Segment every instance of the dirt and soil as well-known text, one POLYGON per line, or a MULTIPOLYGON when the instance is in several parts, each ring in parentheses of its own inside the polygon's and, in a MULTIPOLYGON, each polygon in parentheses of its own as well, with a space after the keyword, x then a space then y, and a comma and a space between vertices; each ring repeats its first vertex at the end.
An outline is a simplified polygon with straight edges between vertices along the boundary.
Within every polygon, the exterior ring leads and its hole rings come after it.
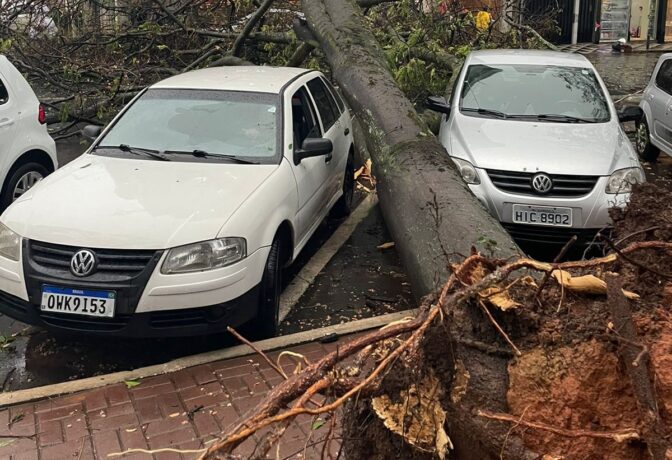
MULTIPOLYGON (((552 276, 536 300, 537 287, 531 283, 507 281, 509 295, 521 306, 504 311, 489 303, 488 310, 521 353, 518 357, 476 303, 453 307, 451 316, 429 330, 417 355, 399 361, 398 368, 388 374, 377 394, 388 394, 398 404, 402 391, 434 374, 443 383, 441 404, 448 414, 448 433, 455 445, 454 458, 536 458, 595 459, 651 459, 646 442, 651 432, 641 399, 641 382, 631 376, 634 364, 624 359, 623 348, 633 347, 639 357, 636 364, 648 371, 662 427, 659 437, 664 445, 671 446, 672 425, 672 253, 659 249, 636 251, 604 266, 572 270, 572 276, 591 274, 605 281, 607 273, 616 273, 624 289, 638 294, 641 298, 626 302, 636 335, 627 339, 625 332, 614 325, 612 298, 605 294, 593 295, 579 294, 561 287, 552 276), (639 432, 640 440, 616 440, 583 435, 564 435, 518 423, 495 421, 477 415, 478 410, 508 414, 519 420, 576 432, 602 433, 631 430, 639 432), (474 440, 474 427, 480 427, 479 438, 474 440)), ((667 192, 652 184, 638 186, 627 210, 612 210, 614 230, 610 240, 619 250, 632 243, 655 240, 672 242, 672 203, 667 192)), ((436 454, 419 451, 385 429, 378 417, 361 400, 348 406, 352 417, 346 417, 344 432, 346 437, 360 438, 345 446, 349 458, 431 458, 436 454)))

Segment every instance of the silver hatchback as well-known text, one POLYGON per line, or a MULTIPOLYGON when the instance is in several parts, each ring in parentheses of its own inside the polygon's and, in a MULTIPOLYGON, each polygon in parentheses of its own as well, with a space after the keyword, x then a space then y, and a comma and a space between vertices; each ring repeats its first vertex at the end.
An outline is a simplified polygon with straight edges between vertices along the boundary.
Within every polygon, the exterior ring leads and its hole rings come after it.
POLYGON ((641 109, 631 106, 621 113, 617 112, 603 82, 590 62, 584 56, 555 52, 520 50, 473 51, 467 58, 456 80, 449 102, 442 98, 430 97, 427 106, 443 114, 439 137, 472 192, 519 242, 564 244, 575 234, 583 243, 592 240, 596 232, 610 224, 608 210, 614 206, 622 206, 628 201, 632 184, 646 181, 635 151, 619 123, 641 118, 641 109))

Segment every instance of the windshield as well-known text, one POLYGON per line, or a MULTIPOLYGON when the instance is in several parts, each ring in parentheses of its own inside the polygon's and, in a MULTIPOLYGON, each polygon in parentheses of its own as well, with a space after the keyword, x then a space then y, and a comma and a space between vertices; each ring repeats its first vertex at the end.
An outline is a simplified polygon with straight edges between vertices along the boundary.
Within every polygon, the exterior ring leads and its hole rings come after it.
POLYGON ((133 103, 99 143, 96 149, 117 148, 121 145, 139 149, 149 149, 169 155, 180 156, 181 160, 202 161, 232 156, 253 160, 257 163, 274 163, 279 161, 280 129, 281 123, 278 96, 272 94, 222 91, 150 89, 133 103), (178 153, 191 153, 195 151, 201 152, 201 157, 186 156, 178 153), (210 155, 204 158, 203 151, 210 155))
POLYGON ((462 88, 460 100, 460 111, 466 115, 499 118, 513 118, 534 120, 586 122, 606 122, 610 120, 610 111, 603 92, 593 71, 585 68, 532 65, 471 65, 468 69, 462 88))

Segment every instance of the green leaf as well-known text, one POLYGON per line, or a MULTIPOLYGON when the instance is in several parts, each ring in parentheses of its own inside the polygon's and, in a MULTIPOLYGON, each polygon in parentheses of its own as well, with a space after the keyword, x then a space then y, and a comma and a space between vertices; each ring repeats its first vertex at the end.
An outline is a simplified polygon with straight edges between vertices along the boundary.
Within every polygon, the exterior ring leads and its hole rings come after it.
POLYGON ((137 386, 141 383, 139 379, 131 379, 133 380, 128 380, 124 381, 124 382, 128 389, 133 388, 137 386))
POLYGON ((325 423, 325 421, 321 419, 318 418, 312 425, 311 429, 313 430, 317 430, 322 427, 325 423))

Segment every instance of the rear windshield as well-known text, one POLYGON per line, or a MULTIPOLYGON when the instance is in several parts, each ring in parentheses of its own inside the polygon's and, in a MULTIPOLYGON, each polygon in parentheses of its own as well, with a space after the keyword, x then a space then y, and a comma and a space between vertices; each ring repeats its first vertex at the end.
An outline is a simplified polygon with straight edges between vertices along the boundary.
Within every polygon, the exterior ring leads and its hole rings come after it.
POLYGON ((461 89, 460 110, 464 115, 551 121, 597 122, 606 122, 610 120, 609 106, 595 74, 591 69, 559 66, 521 65, 470 65, 461 89))
POLYGON ((229 155, 253 160, 259 163, 279 162, 281 124, 278 95, 247 92, 187 90, 150 89, 133 103, 99 143, 99 148, 114 147, 124 144, 130 146, 164 152, 188 152, 199 150, 214 155, 229 155))

